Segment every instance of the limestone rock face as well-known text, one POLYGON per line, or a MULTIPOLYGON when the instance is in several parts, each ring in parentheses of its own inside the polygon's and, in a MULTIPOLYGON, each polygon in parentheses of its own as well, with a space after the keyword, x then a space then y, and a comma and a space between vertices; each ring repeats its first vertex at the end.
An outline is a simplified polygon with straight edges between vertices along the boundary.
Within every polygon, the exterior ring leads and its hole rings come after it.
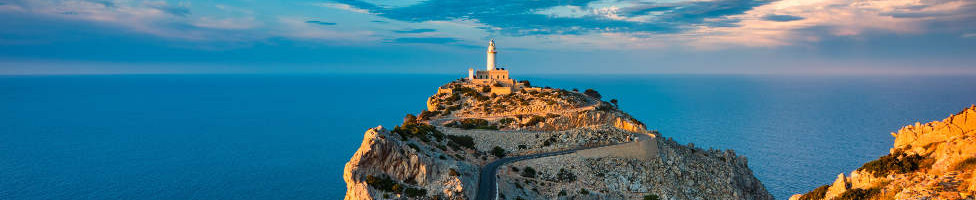
POLYGON ((368 130, 364 135, 363 141, 360 147, 345 166, 343 177, 347 185, 347 193, 345 199, 349 200, 358 199, 389 199, 381 198, 385 195, 395 197, 402 196, 394 192, 381 190, 371 186, 366 182, 367 176, 380 177, 388 177, 404 187, 414 187, 424 189, 428 191, 436 191, 446 197, 455 197, 462 200, 466 196, 474 196, 477 180, 478 168, 470 164, 466 164, 451 160, 436 159, 426 154, 434 150, 427 148, 412 149, 407 146, 416 141, 404 141, 398 136, 380 126, 368 130), (458 176, 449 175, 452 169, 461 174, 458 176))
POLYGON ((861 192, 867 191, 873 199, 976 199, 976 104, 941 121, 936 121, 923 124, 917 123, 902 128, 896 133, 891 134, 896 138, 889 155, 873 162, 872 167, 866 166, 851 172, 849 178, 841 174, 829 188, 823 199, 833 199, 856 189, 861 192), (875 176, 876 171, 885 171, 886 176, 875 176), (889 166, 887 170, 878 170, 879 166, 889 166))
POLYGON ((847 191, 847 190, 850 186, 850 184, 848 183, 846 178, 842 172, 828 189, 825 195, 825 199, 831 199, 838 196, 847 191))

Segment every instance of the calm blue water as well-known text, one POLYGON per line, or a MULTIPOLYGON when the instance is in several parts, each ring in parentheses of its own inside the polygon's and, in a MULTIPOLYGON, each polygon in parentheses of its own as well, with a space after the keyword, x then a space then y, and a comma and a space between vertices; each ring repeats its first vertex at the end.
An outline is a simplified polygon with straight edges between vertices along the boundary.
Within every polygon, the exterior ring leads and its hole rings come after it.
MULTIPOLYGON (((436 86, 457 77, 450 75, 115 75, 111 76, 0 76, 0 199, 340 199, 345 191, 341 170, 359 144, 366 127, 397 124, 405 113, 420 111, 436 86)), ((939 120, 976 102, 976 77, 845 76, 841 77, 805 76, 694 76, 660 75, 626 76, 535 76, 525 76, 535 84, 569 88, 595 88, 606 98, 619 98, 621 107, 656 130, 683 143, 693 142, 698 146, 734 149, 750 158, 750 167, 779 200, 833 180, 837 173, 847 172, 885 153, 893 140, 888 133, 913 122, 939 120)))

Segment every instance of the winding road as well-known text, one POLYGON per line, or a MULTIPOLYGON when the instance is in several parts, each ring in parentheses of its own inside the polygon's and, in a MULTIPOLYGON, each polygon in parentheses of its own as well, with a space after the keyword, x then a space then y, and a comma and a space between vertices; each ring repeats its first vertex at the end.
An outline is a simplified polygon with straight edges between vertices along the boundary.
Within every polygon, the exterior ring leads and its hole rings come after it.
POLYGON ((588 147, 583 147, 559 151, 535 154, 520 156, 502 158, 489 163, 481 169, 479 178, 478 191, 476 198, 476 200, 495 200, 497 197, 497 185, 496 181, 497 177, 497 171, 500 166, 512 162, 530 159, 561 155, 572 153, 582 150, 598 148, 616 145, 621 145, 619 144, 611 144, 607 145, 604 145, 588 147))

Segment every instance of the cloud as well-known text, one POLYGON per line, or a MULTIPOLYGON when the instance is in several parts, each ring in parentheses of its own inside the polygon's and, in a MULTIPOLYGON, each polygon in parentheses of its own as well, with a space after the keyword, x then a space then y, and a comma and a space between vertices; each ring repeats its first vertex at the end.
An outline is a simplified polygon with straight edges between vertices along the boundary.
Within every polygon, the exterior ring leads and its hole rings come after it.
POLYGON ((270 31, 274 37, 282 37, 305 40, 318 41, 326 41, 335 44, 355 44, 367 41, 378 41, 379 39, 370 31, 364 31, 344 30, 338 29, 333 26, 324 26, 318 23, 310 23, 306 20, 302 20, 297 18, 279 17, 278 22, 279 26, 275 27, 270 31))
POLYGON ((458 42, 461 41, 455 38, 443 37, 400 37, 402 38, 397 38, 392 41, 392 42, 397 43, 410 43, 431 44, 449 44, 458 42))
MULTIPOLYGON (((148 2, 145 3, 148 7, 156 9, 175 16, 185 17, 191 14, 190 9, 183 5, 170 5, 165 2, 148 2)), ((97 2, 103 5, 108 8, 115 7, 113 3, 109 2, 108 4, 103 1, 97 2)))
POLYGON ((400 30, 396 30, 393 32, 398 33, 421 33, 434 32, 437 30, 433 29, 429 29, 423 28, 425 29, 416 29, 400 30))
POLYGON ((515 36, 538 35, 574 35, 596 33, 619 33, 636 32, 675 33, 701 25, 729 26, 730 21, 720 19, 726 16, 740 14, 753 8, 771 2, 763 0, 731 0, 691 1, 658 5, 654 4, 641 4, 642 8, 624 9, 619 8, 626 5, 603 5, 602 1, 589 0, 571 1, 525 1, 519 0, 497 1, 489 3, 474 1, 430 0, 408 6, 389 8, 358 0, 339 0, 328 6, 346 9, 354 9, 364 13, 369 13, 395 20, 411 22, 470 20, 495 28, 493 33, 515 36))
POLYGON ((785 22, 799 20, 805 19, 802 17, 787 15, 779 15, 771 14, 763 17, 762 19, 770 21, 785 22))
POLYGON ((358 13, 369 14, 371 13, 369 9, 364 9, 352 6, 347 4, 335 3, 320 3, 315 5, 317 5, 317 6, 330 8, 348 11, 358 13))
POLYGON ((309 20, 304 22, 307 23, 321 25, 329 26, 336 25, 336 23, 329 22, 325 22, 316 20, 309 20))
POLYGON ((973 31, 972 26, 967 27, 976 16, 976 7, 972 1, 947 0, 861 0, 854 1, 843 0, 783 0, 760 6, 742 14, 727 17, 738 21, 732 27, 702 27, 690 32, 694 37, 691 46, 709 48, 735 46, 773 47, 790 45, 816 43, 828 38, 842 37, 857 38, 870 38, 870 34, 919 35, 929 33, 947 33, 973 31), (799 18, 801 20, 772 20, 768 17, 783 15, 799 18))

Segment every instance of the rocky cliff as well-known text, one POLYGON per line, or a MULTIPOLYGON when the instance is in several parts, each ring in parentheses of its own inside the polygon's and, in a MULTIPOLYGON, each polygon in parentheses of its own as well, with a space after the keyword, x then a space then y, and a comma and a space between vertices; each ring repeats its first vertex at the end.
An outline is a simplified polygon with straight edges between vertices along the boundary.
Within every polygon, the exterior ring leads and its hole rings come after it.
POLYGON ((822 186, 804 194, 793 195, 790 200, 834 199, 976 199, 976 146, 976 106, 972 106, 941 121, 930 122, 925 124, 917 123, 902 128, 896 133, 891 134, 896 138, 889 154, 867 163, 847 176, 841 172, 832 184, 822 186))
POLYGON ((402 124, 391 129, 380 127, 369 129, 364 136, 363 143, 346 165, 344 175, 347 186, 346 199, 477 199, 480 173, 494 173, 482 169, 487 164, 507 157, 534 156, 567 149, 575 152, 561 155, 523 160, 501 166, 497 172, 498 198, 503 199, 633 199, 648 198, 671 199, 772 199, 761 183, 753 176, 745 157, 736 155, 733 151, 707 150, 679 144, 669 139, 662 138, 660 133, 646 130, 645 125, 608 102, 602 101, 595 91, 586 93, 548 88, 531 88, 504 95, 492 95, 487 91, 462 80, 449 83, 428 99, 427 108, 417 116, 408 115, 402 124))

